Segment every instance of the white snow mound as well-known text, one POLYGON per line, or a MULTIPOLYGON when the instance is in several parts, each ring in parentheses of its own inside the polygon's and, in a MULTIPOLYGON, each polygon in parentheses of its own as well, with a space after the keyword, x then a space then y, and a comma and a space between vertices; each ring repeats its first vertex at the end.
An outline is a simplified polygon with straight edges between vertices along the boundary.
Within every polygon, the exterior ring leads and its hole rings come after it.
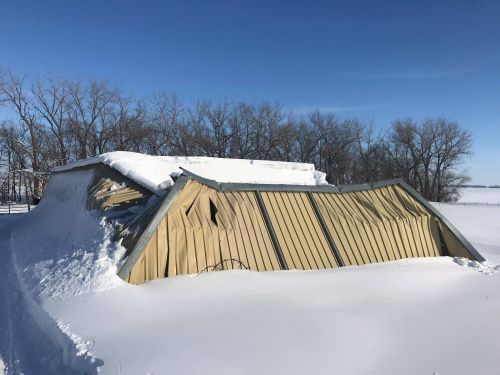
POLYGON ((55 299, 70 296, 90 293, 116 286, 122 281, 116 275, 118 263, 124 252, 120 244, 111 242, 113 228, 100 215, 98 211, 90 211, 86 208, 87 188, 92 179, 92 172, 87 170, 78 170, 62 175, 54 175, 50 180, 41 203, 28 215, 21 218, 11 232, 11 243, 16 250, 13 254, 14 259, 27 284, 27 288, 37 295, 55 299))

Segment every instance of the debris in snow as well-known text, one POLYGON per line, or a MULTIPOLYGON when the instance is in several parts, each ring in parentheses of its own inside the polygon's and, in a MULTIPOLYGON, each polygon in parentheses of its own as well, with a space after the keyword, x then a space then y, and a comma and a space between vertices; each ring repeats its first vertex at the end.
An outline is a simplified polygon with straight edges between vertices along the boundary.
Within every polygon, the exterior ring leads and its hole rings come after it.
POLYGON ((485 274, 490 275, 495 273, 500 272, 500 265, 494 265, 489 263, 488 261, 480 262, 461 257, 454 257, 453 259, 455 263, 465 267, 471 268, 485 274))

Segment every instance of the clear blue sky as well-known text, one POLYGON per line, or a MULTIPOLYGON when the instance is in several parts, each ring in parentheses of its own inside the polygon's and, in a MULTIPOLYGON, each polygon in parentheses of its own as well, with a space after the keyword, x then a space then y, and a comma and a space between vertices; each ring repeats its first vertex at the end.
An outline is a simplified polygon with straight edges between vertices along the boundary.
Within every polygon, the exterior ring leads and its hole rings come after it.
POLYGON ((436 116, 445 116, 466 126, 474 135, 474 155, 467 165, 475 183, 500 184, 500 1, 401 1, 302 1, 162 1, 14 1, 0 0, 0 65, 30 76, 54 75, 77 79, 95 78, 108 80, 130 95, 143 96, 162 90, 176 92, 187 102, 202 98, 255 101, 276 100, 297 113, 304 113, 315 108, 332 111, 343 117, 358 117, 385 126, 398 117, 426 118, 436 116))

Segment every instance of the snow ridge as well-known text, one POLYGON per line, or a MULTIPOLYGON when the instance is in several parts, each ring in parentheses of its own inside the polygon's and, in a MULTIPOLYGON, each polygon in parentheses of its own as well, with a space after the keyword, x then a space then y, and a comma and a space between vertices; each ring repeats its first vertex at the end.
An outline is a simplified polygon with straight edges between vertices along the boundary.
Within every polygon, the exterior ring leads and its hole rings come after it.
POLYGON ((500 265, 494 265, 487 261, 481 262, 476 261, 461 257, 454 257, 453 259, 455 263, 459 264, 459 265, 473 269, 479 272, 487 275, 491 275, 500 272, 500 265))
MULTIPOLYGON (((103 364, 102 360, 95 358, 89 350, 90 348, 82 345, 83 340, 74 334, 69 335, 70 331, 58 322, 52 319, 48 313, 43 309, 42 305, 36 302, 36 297, 28 290, 21 273, 16 263, 15 250, 12 253, 12 265, 18 280, 19 290, 22 295, 26 309, 23 313, 27 314, 29 319, 33 319, 43 334, 45 334, 53 348, 48 356, 43 356, 40 360, 42 364, 48 367, 55 372, 64 373, 68 373, 70 369, 87 374, 98 374, 97 368, 103 364)), ((14 249, 11 238, 11 249, 14 249)))

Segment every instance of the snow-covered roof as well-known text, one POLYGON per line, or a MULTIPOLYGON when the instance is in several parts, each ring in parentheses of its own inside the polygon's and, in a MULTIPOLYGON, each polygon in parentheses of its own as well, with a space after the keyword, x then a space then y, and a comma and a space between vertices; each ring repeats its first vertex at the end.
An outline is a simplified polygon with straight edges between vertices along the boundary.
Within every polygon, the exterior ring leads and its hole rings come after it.
POLYGON ((132 152, 117 151, 102 154, 99 156, 71 163, 53 170, 55 172, 67 171, 79 167, 95 164, 102 163, 111 167, 130 179, 155 193, 161 193, 174 183, 172 177, 182 173, 181 167, 202 177, 220 182, 241 183, 276 184, 315 185, 327 184, 324 172, 316 171, 313 164, 262 160, 226 159, 207 157, 161 156, 154 156, 132 152))

